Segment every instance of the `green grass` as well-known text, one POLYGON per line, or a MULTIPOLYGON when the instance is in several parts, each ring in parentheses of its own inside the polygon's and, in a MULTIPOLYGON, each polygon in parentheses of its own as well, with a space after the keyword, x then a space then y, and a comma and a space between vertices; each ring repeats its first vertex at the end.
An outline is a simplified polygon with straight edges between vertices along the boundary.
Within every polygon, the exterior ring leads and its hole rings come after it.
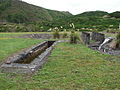
POLYGON ((109 33, 105 33, 106 37, 111 37, 115 38, 117 34, 109 33))
POLYGON ((10 38, 23 35, 24 34, 18 33, 0 33, 0 38, 10 38))
POLYGON ((22 49, 27 48, 42 41, 43 40, 31 39, 27 39, 17 38, 19 39, 15 38, 2 38, 4 39, 0 39, 0 62, 4 60, 2 59, 4 59, 10 55, 21 50, 22 49))
POLYGON ((51 34, 53 32, 12 32, 14 33, 7 32, 9 33, 5 32, 7 33, 4 32, 2 33, 0 33, 0 38, 11 37, 20 36, 26 34, 42 34, 46 33, 51 34))
POLYGON ((119 90, 120 88, 120 59, 119 61, 120 56, 114 56, 102 54, 96 51, 94 51, 90 49, 85 46, 79 44, 75 45, 76 44, 63 43, 59 43, 53 51, 51 55, 49 56, 48 61, 43 67, 42 69, 37 72, 33 75, 24 75, 8 74, 4 74, 0 73, 0 89, 3 90, 7 90, 5 89, 12 90, 57 90, 119 90))

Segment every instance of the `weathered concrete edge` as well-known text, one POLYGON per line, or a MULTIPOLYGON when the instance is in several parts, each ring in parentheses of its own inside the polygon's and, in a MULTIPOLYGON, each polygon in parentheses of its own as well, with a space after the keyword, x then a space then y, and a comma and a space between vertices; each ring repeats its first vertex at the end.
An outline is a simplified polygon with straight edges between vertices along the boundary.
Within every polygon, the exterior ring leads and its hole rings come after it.
MULTIPOLYGON (((58 42, 62 42, 60 41, 58 41, 54 42, 54 44, 48 48, 47 48, 45 52, 44 52, 36 58, 34 59, 36 60, 32 60, 34 61, 29 64, 21 64, 23 65, 14 63, 10 64, 2 64, 0 68, 0 72, 7 73, 12 73, 10 72, 15 73, 25 73, 25 74, 29 73, 33 73, 38 70, 38 69, 42 67, 42 65, 46 62, 48 57, 51 53, 51 52, 55 46, 58 42)), ((43 42, 39 44, 37 45, 39 45, 45 42, 46 41, 43 42)))

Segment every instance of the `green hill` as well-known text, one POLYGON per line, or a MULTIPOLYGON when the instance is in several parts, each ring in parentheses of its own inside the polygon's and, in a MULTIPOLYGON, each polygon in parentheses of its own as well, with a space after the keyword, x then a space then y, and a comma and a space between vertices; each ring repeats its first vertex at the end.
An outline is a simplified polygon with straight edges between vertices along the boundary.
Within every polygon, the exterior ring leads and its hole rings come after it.
MULTIPOLYGON (((73 23, 75 24, 76 29, 85 28, 90 28, 92 29, 97 28, 103 30, 107 28, 112 25, 111 29, 112 28, 118 28, 119 22, 120 24, 120 19, 116 19, 116 18, 114 19, 113 17, 119 17, 120 15, 120 13, 116 12, 112 13, 108 13, 103 11, 88 11, 90 12, 86 12, 76 15, 66 18, 63 20, 63 19, 59 21, 58 19, 57 23, 58 22, 56 25, 61 26, 68 28, 70 28, 70 24, 73 23), (108 17, 103 17, 105 16, 110 16, 108 17)), ((55 25, 55 23, 53 24, 55 25)))
POLYGON ((9 22, 18 23, 33 22, 40 22, 53 21, 59 19, 61 19, 67 17, 72 16, 72 14, 68 12, 63 12, 52 10, 47 9, 33 5, 27 3, 19 0, 0 0, 0 21, 5 22, 3 21, 7 22, 5 21, 9 22))
POLYGON ((110 13, 109 16, 112 17, 117 18, 115 19, 120 18, 120 11, 115 11, 117 12, 110 13))
POLYGON ((59 29, 62 25, 63 27, 63 28, 67 29, 71 28, 70 25, 72 23, 74 23, 76 29, 87 28, 92 29, 96 29, 96 28, 100 30, 104 30, 108 28, 112 28, 117 29, 120 22, 120 12, 118 11, 111 13, 110 13, 103 11, 90 11, 84 12, 80 14, 76 15, 72 15, 72 14, 68 12, 51 10, 40 7, 33 5, 27 3, 19 0, 0 0, 0 22, 20 23, 23 25, 17 24, 19 25, 12 25, 8 23, 5 26, 4 24, 0 26, 0 32, 13 31, 33 31, 47 31, 51 28, 58 27, 59 29), (12 30, 11 28, 12 26, 12 30), (23 28, 24 26, 24 30, 23 28), (113 27, 110 27, 111 26, 113 27))
POLYGON ((86 11, 88 12, 84 12, 80 14, 79 14, 75 16, 80 16, 84 17, 83 16, 85 17, 88 16, 86 17, 91 16, 101 17, 108 14, 108 12, 102 11, 86 11))

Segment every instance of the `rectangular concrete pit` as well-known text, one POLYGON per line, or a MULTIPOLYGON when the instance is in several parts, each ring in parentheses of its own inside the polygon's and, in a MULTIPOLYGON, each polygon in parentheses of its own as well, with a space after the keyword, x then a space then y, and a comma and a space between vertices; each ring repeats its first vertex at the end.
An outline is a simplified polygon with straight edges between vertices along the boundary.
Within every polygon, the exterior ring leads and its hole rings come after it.
POLYGON ((6 63, 2 64, 0 69, 2 73, 3 72, 16 73, 32 73, 39 69, 46 61, 48 56, 49 56, 53 48, 57 42, 53 41, 47 41, 42 43, 41 43, 34 47, 28 50, 27 51, 20 54, 13 58, 9 61, 11 63, 6 63))

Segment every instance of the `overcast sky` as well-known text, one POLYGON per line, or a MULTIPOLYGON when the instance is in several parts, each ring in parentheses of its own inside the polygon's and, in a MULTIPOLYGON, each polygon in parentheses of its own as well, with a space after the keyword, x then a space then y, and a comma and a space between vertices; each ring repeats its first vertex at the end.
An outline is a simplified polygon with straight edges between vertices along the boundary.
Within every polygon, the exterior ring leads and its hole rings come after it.
POLYGON ((21 0, 27 2, 28 2, 28 3, 43 7, 49 9, 61 11, 68 11, 75 15, 75 14, 79 14, 86 11, 91 11, 100 10, 109 12, 120 11, 120 0, 21 0))

